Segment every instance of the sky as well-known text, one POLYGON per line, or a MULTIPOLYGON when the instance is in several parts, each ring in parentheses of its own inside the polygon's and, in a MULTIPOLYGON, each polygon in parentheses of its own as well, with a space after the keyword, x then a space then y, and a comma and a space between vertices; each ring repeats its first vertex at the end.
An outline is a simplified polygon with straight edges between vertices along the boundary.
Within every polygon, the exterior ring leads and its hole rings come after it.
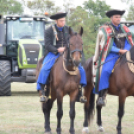
MULTIPOLYGON (((120 2, 122 1, 121 0, 101 0, 102 1, 106 1, 107 4, 111 6, 111 7, 115 9, 119 9, 123 10, 127 8, 129 6, 124 2, 120 2)), ((63 6, 64 2, 65 1, 66 2, 70 2, 75 6, 81 6, 82 5, 84 1, 88 1, 86 0, 50 0, 56 3, 54 4, 57 6, 63 6)), ((24 0, 27 1, 31 1, 29 0, 24 0)), ((23 0, 19 0, 17 1, 21 1, 23 0)), ((122 0, 123 1, 127 1, 126 0, 122 0)))
MULTIPOLYGON (((124 2, 121 2, 121 0, 102 0, 107 2, 105 3, 110 6, 111 6, 111 8, 115 9, 126 10, 125 16, 127 14, 129 5, 124 2)), ((88 1, 86 0, 50 0, 54 2, 56 6, 58 6, 62 7, 64 3, 64 1, 67 2, 71 2, 71 3, 74 7, 81 6, 82 6, 84 1, 88 1)), ((17 1, 21 1, 23 0, 19 0, 17 1)), ((24 1, 28 1, 30 0, 26 0, 24 1)), ((122 0, 125 1, 127 0, 122 0)))
MULTIPOLYGON (((113 8, 116 9, 125 10, 127 8, 127 4, 125 2, 121 2, 121 0, 103 0, 107 2, 105 3, 109 5, 113 8)), ((71 0, 72 5, 73 4, 75 6, 81 6, 82 5, 84 1, 88 1, 86 0, 71 0)), ((59 5, 62 6, 63 6, 63 2, 64 4, 63 0, 61 0, 51 0, 56 2, 54 3, 59 6, 59 5)), ((70 1, 70 0, 64 0, 65 1, 70 1)), ((127 0, 123 0, 125 1, 127 0)))

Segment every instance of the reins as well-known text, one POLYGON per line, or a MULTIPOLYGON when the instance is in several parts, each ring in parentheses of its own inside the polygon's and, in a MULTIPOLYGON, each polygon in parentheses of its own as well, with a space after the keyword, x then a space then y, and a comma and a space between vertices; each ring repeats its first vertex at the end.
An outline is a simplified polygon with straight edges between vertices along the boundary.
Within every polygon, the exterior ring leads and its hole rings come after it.
MULTIPOLYGON (((101 66, 107 63, 116 58, 120 58, 124 56, 126 53, 126 61, 128 64, 129 68, 133 68, 134 68, 134 64, 133 66, 134 62, 132 59, 131 61, 130 51, 127 51, 127 52, 119 56, 117 56, 108 60, 107 61, 103 63, 98 66, 97 65, 97 69, 101 66), (132 63, 133 63, 133 64, 132 65, 132 63), (130 67, 130 66, 131 66, 132 67, 130 67)), ((134 73, 134 69, 129 69, 132 70, 133 70, 134 73)))
POLYGON ((110 59, 103 63, 98 66, 97 65, 97 69, 101 66, 107 63, 116 58, 118 58, 122 56, 117 56, 115 57, 110 59))

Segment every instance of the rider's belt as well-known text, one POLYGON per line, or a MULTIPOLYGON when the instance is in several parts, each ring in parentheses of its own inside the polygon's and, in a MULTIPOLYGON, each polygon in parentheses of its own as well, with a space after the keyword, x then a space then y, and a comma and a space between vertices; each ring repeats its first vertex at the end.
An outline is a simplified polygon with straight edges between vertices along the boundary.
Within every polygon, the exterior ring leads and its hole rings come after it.
POLYGON ((126 37, 132 34, 130 33, 132 32, 127 32, 129 33, 122 33, 116 34, 112 33, 111 32, 110 37, 115 38, 121 38, 126 37))

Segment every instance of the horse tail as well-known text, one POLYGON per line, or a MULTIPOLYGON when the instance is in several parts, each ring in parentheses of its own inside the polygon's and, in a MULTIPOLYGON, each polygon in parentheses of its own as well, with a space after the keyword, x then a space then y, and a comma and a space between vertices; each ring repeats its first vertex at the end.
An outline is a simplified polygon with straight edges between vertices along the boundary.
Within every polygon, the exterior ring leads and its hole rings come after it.
POLYGON ((94 95, 93 91, 91 91, 89 102, 88 115, 88 121, 89 123, 92 119, 93 121, 93 119, 95 112, 94 110, 95 106, 95 93, 94 95))
POLYGON ((95 102, 95 93, 94 95, 93 90, 94 86, 93 88, 92 77, 92 64, 93 58, 91 58, 93 57, 89 58, 86 62, 84 66, 86 72, 87 80, 87 86, 85 88, 85 95, 87 98, 87 103, 85 103, 85 108, 84 106, 85 112, 86 116, 87 115, 86 117, 88 120, 89 125, 91 120, 92 121, 94 116, 94 112, 95 102))
POLYGON ((37 81, 39 74, 40 71, 42 67, 43 59, 44 61, 44 56, 38 60, 36 70, 36 81, 37 81))

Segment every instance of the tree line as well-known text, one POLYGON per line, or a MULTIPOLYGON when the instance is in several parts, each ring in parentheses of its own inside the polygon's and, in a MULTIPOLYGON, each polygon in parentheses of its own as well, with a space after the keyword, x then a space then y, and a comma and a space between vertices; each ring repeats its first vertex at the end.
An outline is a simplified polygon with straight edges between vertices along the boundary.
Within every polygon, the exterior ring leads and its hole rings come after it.
MULTIPOLYGON (((107 5, 105 1, 95 0, 97 1, 91 0, 90 0, 83 2, 84 3, 80 6, 75 7, 72 2, 72 0, 64 1, 64 3, 63 7, 55 6, 55 5, 54 1, 48 0, 36 0, 28 1, 22 0, 21 3, 17 0, 0 0, 0 14, 6 15, 21 14, 24 12, 25 8, 29 8, 34 15, 43 15, 45 14, 43 13, 47 11, 50 15, 59 11, 61 11, 61 8, 68 12, 67 21, 67 25, 72 27, 74 30, 75 31, 79 31, 80 27, 82 26, 84 29, 83 40, 83 44, 85 56, 86 58, 91 57, 94 53, 95 46, 97 33, 98 28, 105 23, 110 21, 109 18, 106 17, 105 12, 111 9, 112 8, 108 5, 107 5)), ((130 5, 127 16, 125 16, 126 20, 134 20, 134 13, 133 15, 134 9, 134 5, 133 0, 125 0, 127 1, 122 0, 122 2, 126 2, 126 4, 129 4, 130 2, 130 5)))

